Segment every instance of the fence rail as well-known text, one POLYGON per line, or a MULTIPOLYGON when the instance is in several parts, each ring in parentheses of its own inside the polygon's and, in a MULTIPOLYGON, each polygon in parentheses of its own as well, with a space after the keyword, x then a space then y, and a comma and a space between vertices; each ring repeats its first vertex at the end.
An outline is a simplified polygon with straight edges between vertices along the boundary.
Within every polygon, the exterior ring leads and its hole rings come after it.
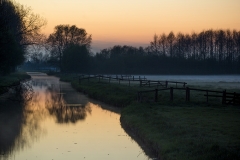
POLYGON ((185 92, 185 99, 186 101, 190 101, 190 99, 192 91, 203 92, 205 92, 204 96, 206 97, 206 101, 208 102, 210 97, 222 98, 222 104, 227 104, 240 105, 240 94, 238 93, 232 93, 226 92, 226 90, 222 91, 218 91, 202 89, 192 88, 186 87, 187 83, 185 82, 170 81, 152 80, 147 80, 147 78, 139 76, 123 75, 79 75, 78 78, 80 84, 83 80, 87 80, 88 82, 92 79, 97 79, 99 83, 100 82, 106 82, 110 83, 114 81, 114 82, 118 82, 119 84, 122 82, 127 82, 130 87, 131 83, 136 84, 134 85, 139 84, 140 87, 154 87, 158 89, 140 91, 139 90, 137 94, 138 98, 138 101, 142 102, 144 95, 144 93, 149 93, 153 92, 154 94, 154 101, 157 102, 158 100, 158 92, 165 90, 169 90, 170 91, 169 98, 172 102, 174 98, 173 96, 174 90, 184 90, 185 92), (176 87, 171 87, 174 85, 176 87), (182 87, 177 87, 180 85, 182 87))
POLYGON ((100 82, 103 80, 104 80, 110 83, 112 81, 116 81, 120 84, 122 82, 128 82, 129 87, 131 85, 131 81, 133 84, 137 84, 135 83, 138 82, 140 87, 157 87, 168 88, 170 84, 171 85, 175 85, 176 87, 176 88, 180 85, 181 85, 185 88, 187 83, 185 82, 169 81, 151 80, 147 80, 147 78, 139 76, 135 76, 121 75, 110 76, 102 75, 80 75, 79 78, 79 83, 81 83, 83 79, 84 80, 88 80, 89 83, 90 79, 98 79, 98 82, 100 82))
POLYGON ((157 102, 158 100, 158 92, 165 90, 169 90, 170 91, 169 98, 172 102, 173 100, 173 96, 174 90, 185 90, 185 94, 186 98, 185 99, 186 101, 190 101, 191 91, 206 92, 203 96, 205 96, 207 102, 209 101, 209 97, 213 97, 222 98, 222 104, 229 104, 236 105, 240 105, 240 94, 235 92, 234 93, 226 92, 226 90, 220 91, 208 90, 185 87, 187 88, 175 88, 171 87, 169 88, 162 89, 148 90, 142 91, 138 91, 137 95, 138 97, 138 101, 141 102, 143 101, 144 93, 148 93, 152 92, 155 93, 154 97, 154 101, 157 102), (217 93, 222 95, 210 94, 209 96, 209 93, 217 93))

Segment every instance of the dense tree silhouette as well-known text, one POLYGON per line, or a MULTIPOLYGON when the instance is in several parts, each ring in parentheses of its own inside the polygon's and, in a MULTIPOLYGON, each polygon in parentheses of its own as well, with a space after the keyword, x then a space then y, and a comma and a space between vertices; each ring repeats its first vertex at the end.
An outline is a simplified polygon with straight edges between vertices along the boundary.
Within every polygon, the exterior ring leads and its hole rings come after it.
MULTIPOLYGON (((124 45, 125 46, 116 45, 112 47, 104 49, 94 55, 89 54, 88 46, 77 43, 64 42, 62 46, 63 64, 63 70, 70 72, 90 73, 99 74, 240 74, 240 31, 232 30, 211 30, 205 30, 199 33, 194 32, 190 34, 184 34, 180 32, 176 34, 172 32, 168 34, 163 33, 159 35, 155 34, 148 47, 145 48, 141 47, 138 48, 124 45)), ((59 51, 57 47, 53 47, 50 59, 59 58, 59 51)), ((64 41, 65 40, 58 41, 59 43, 64 41)))
POLYGON ((48 36, 47 42, 51 47, 51 51, 52 57, 56 57, 59 62, 60 71, 62 71, 62 61, 63 53, 64 49, 68 47, 68 45, 73 44, 83 45, 86 46, 87 49, 90 49, 92 38, 90 34, 89 36, 85 30, 86 29, 79 28, 74 25, 70 26, 71 25, 58 25, 54 28, 54 32, 48 36))
POLYGON ((63 70, 69 72, 75 72, 88 73, 90 68, 90 53, 86 46, 85 45, 73 44, 69 44, 63 51, 63 70))
POLYGON ((38 15, 32 12, 31 8, 24 6, 10 0, 5 0, 0 2, 0 74, 6 74, 12 71, 19 65, 24 61, 24 55, 26 52, 26 47, 33 44, 37 43, 39 38, 41 37, 40 30, 46 23, 46 21, 38 15))
POLYGON ((107 49, 104 49, 98 53, 93 58, 92 66, 96 66, 92 70, 96 73, 121 74, 227 74, 240 73, 240 32, 235 30, 214 30, 210 29, 199 33, 185 34, 180 32, 175 35, 172 31, 167 35, 164 33, 160 35, 154 34, 153 39, 148 47, 144 48, 137 48, 130 46, 121 46, 117 45, 107 49))

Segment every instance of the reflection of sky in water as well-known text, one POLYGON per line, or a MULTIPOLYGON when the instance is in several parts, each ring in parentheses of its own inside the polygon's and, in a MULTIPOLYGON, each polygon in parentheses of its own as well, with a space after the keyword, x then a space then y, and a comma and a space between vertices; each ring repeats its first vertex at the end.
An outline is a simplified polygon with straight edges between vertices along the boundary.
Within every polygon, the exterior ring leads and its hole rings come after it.
MULTIPOLYGON (((33 87, 35 92, 32 101, 27 104, 23 113, 22 123, 16 124, 21 126, 22 128, 16 137, 15 145, 10 155, 4 155, 9 159, 25 160, 26 159, 56 159, 60 160, 73 159, 143 159, 148 159, 136 142, 129 137, 121 127, 119 118, 121 118, 119 114, 102 109, 100 105, 90 102, 88 98, 72 89, 68 83, 59 82, 57 78, 52 77, 48 77, 44 75, 33 76, 33 87)), ((4 156, 0 156, 0 159, 4 159, 4 156)))

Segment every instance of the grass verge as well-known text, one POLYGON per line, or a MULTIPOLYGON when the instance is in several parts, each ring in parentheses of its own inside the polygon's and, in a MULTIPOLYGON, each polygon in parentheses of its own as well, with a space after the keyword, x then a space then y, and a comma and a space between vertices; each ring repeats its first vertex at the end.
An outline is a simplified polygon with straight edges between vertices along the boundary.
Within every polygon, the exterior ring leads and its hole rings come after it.
MULTIPOLYGON (((165 159, 169 160, 176 159, 190 159, 194 160, 211 159, 240 159, 240 110, 239 106, 227 106, 221 105, 221 101, 212 100, 208 103, 205 102, 205 97, 197 92, 191 96, 191 102, 184 102, 184 95, 181 91, 174 94, 174 101, 169 101, 169 93, 164 91, 159 94, 160 101, 156 103, 151 100, 140 103, 136 102, 137 91, 146 89, 147 88, 131 87, 126 85, 110 84, 106 82, 97 83, 97 80, 91 80, 91 82, 83 81, 79 84, 77 79, 66 75, 60 78, 65 81, 71 81, 73 87, 80 91, 85 93, 91 97, 119 107, 123 107, 121 114, 121 123, 143 141, 147 146, 153 150, 156 156, 160 159, 165 159)), ((149 99, 154 95, 146 95, 149 99)), ((203 88, 205 86, 197 86, 203 88)), ((240 90, 232 90, 236 92, 240 90)), ((224 88, 218 88, 221 90, 224 88)))

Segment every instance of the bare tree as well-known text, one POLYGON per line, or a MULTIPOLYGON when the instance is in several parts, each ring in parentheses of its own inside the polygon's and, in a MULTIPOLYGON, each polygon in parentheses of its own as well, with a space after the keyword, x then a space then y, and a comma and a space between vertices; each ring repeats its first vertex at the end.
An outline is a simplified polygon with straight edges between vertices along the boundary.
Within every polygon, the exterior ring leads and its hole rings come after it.
POLYGON ((167 43, 167 37, 165 33, 164 33, 160 35, 159 40, 160 45, 162 49, 162 53, 165 57, 167 54, 167 46, 168 48, 167 43))
POLYGON ((0 73, 8 73, 15 70, 16 66, 21 64, 24 60, 24 55, 26 54, 26 50, 27 46, 38 43, 39 38, 43 35, 39 32, 41 32, 41 28, 46 24, 46 20, 38 15, 33 13, 30 7, 24 6, 11 0, 5 0, 0 2, 0 51, 1 49, 0 58, 0 73))
POLYGON ((151 50, 154 54, 158 55, 160 51, 158 50, 160 49, 159 42, 158 38, 160 38, 155 34, 153 38, 153 40, 154 41, 150 42, 150 46, 151 50))
POLYGON ((175 38, 175 36, 173 32, 171 31, 168 36, 167 39, 170 46, 170 57, 173 57, 173 46, 175 38))
POLYGON ((17 5, 16 8, 19 13, 21 21, 23 24, 20 30, 19 34, 23 35, 22 45, 29 45, 36 44, 40 43, 43 36, 41 33, 41 28, 43 28, 47 23, 46 19, 42 18, 40 15, 36 14, 33 13, 31 8, 30 7, 26 7, 22 5, 17 5))

